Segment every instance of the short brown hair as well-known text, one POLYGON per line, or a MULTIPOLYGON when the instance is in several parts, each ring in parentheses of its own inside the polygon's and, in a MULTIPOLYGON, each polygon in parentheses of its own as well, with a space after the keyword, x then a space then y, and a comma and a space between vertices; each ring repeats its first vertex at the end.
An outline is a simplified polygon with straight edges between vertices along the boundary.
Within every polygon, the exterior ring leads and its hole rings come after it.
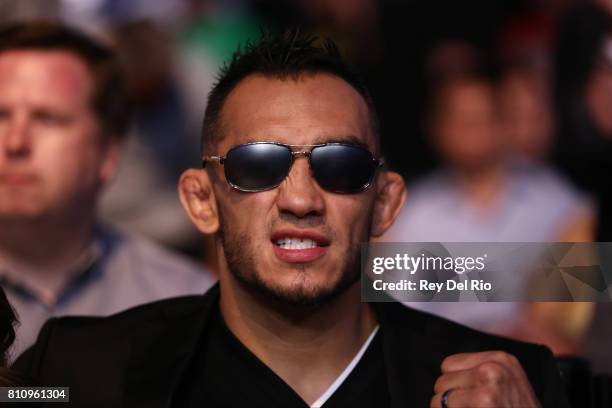
POLYGON ((0 53, 12 50, 28 49, 33 50, 62 50, 72 53, 83 61, 90 71, 93 81, 92 108, 104 133, 120 137, 125 136, 129 122, 129 104, 124 85, 123 77, 114 52, 110 49, 80 32, 58 22, 48 21, 33 21, 13 24, 0 28, 0 53))

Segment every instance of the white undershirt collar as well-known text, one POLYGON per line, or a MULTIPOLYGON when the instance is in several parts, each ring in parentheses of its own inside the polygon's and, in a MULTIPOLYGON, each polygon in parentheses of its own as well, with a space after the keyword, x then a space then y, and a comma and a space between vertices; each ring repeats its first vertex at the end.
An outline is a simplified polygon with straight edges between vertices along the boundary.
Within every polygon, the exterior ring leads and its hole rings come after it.
POLYGON ((314 403, 310 405, 310 408, 319 408, 331 397, 350 374, 361 359, 371 342, 375 336, 379 329, 379 325, 377 325, 362 346, 350 363, 347 366, 344 370, 337 378, 327 389, 314 403))

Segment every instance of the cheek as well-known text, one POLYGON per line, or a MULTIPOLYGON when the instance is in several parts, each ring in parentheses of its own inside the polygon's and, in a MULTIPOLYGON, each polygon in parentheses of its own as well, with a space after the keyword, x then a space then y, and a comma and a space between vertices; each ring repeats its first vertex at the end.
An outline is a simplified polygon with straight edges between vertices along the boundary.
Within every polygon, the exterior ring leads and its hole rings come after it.
POLYGON ((257 242, 267 236, 270 227, 269 223, 271 211, 274 209, 274 197, 272 192, 263 192, 254 194, 246 193, 242 193, 232 190, 228 190, 221 192, 217 192, 219 210, 222 220, 220 221, 227 226, 227 230, 233 233, 243 235, 249 240, 257 242))
POLYGON ((342 198, 341 205, 327 205, 328 211, 327 223, 333 230, 337 240, 347 245, 351 245, 369 240, 368 233, 372 215, 372 199, 369 194, 365 197, 360 194, 352 196, 348 195, 342 198))
POLYGON ((33 162, 48 188, 50 193, 68 195, 97 187, 102 159, 102 152, 97 142, 92 135, 82 134, 66 134, 56 137, 48 137, 40 141, 34 154, 35 156, 33 162))

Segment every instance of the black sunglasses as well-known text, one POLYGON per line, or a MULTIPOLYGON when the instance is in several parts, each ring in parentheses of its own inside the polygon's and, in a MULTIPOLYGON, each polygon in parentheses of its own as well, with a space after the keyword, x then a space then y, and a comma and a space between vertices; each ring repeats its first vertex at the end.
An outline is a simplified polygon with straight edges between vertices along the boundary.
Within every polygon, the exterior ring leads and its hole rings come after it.
POLYGON ((311 173, 319 185, 325 190, 336 193, 356 193, 364 190, 369 187, 377 169, 385 164, 382 159, 378 159, 367 149, 357 145, 340 143, 330 143, 311 145, 291 145, 272 142, 255 142, 235 146, 230 149, 225 156, 204 156, 203 161, 203 167, 209 161, 217 161, 223 165, 226 179, 231 186, 243 192, 258 192, 272 189, 280 185, 289 173, 295 157, 300 155, 308 157, 311 173))

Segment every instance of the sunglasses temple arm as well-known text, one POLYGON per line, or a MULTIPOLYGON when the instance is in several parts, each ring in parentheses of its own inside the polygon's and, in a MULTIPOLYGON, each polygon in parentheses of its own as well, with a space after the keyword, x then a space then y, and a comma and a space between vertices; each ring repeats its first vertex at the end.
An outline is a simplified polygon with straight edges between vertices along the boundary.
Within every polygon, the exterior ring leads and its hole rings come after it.
POLYGON ((207 162, 216 161, 218 161, 222 165, 225 159, 225 156, 204 156, 202 159, 202 167, 205 167, 207 162))

